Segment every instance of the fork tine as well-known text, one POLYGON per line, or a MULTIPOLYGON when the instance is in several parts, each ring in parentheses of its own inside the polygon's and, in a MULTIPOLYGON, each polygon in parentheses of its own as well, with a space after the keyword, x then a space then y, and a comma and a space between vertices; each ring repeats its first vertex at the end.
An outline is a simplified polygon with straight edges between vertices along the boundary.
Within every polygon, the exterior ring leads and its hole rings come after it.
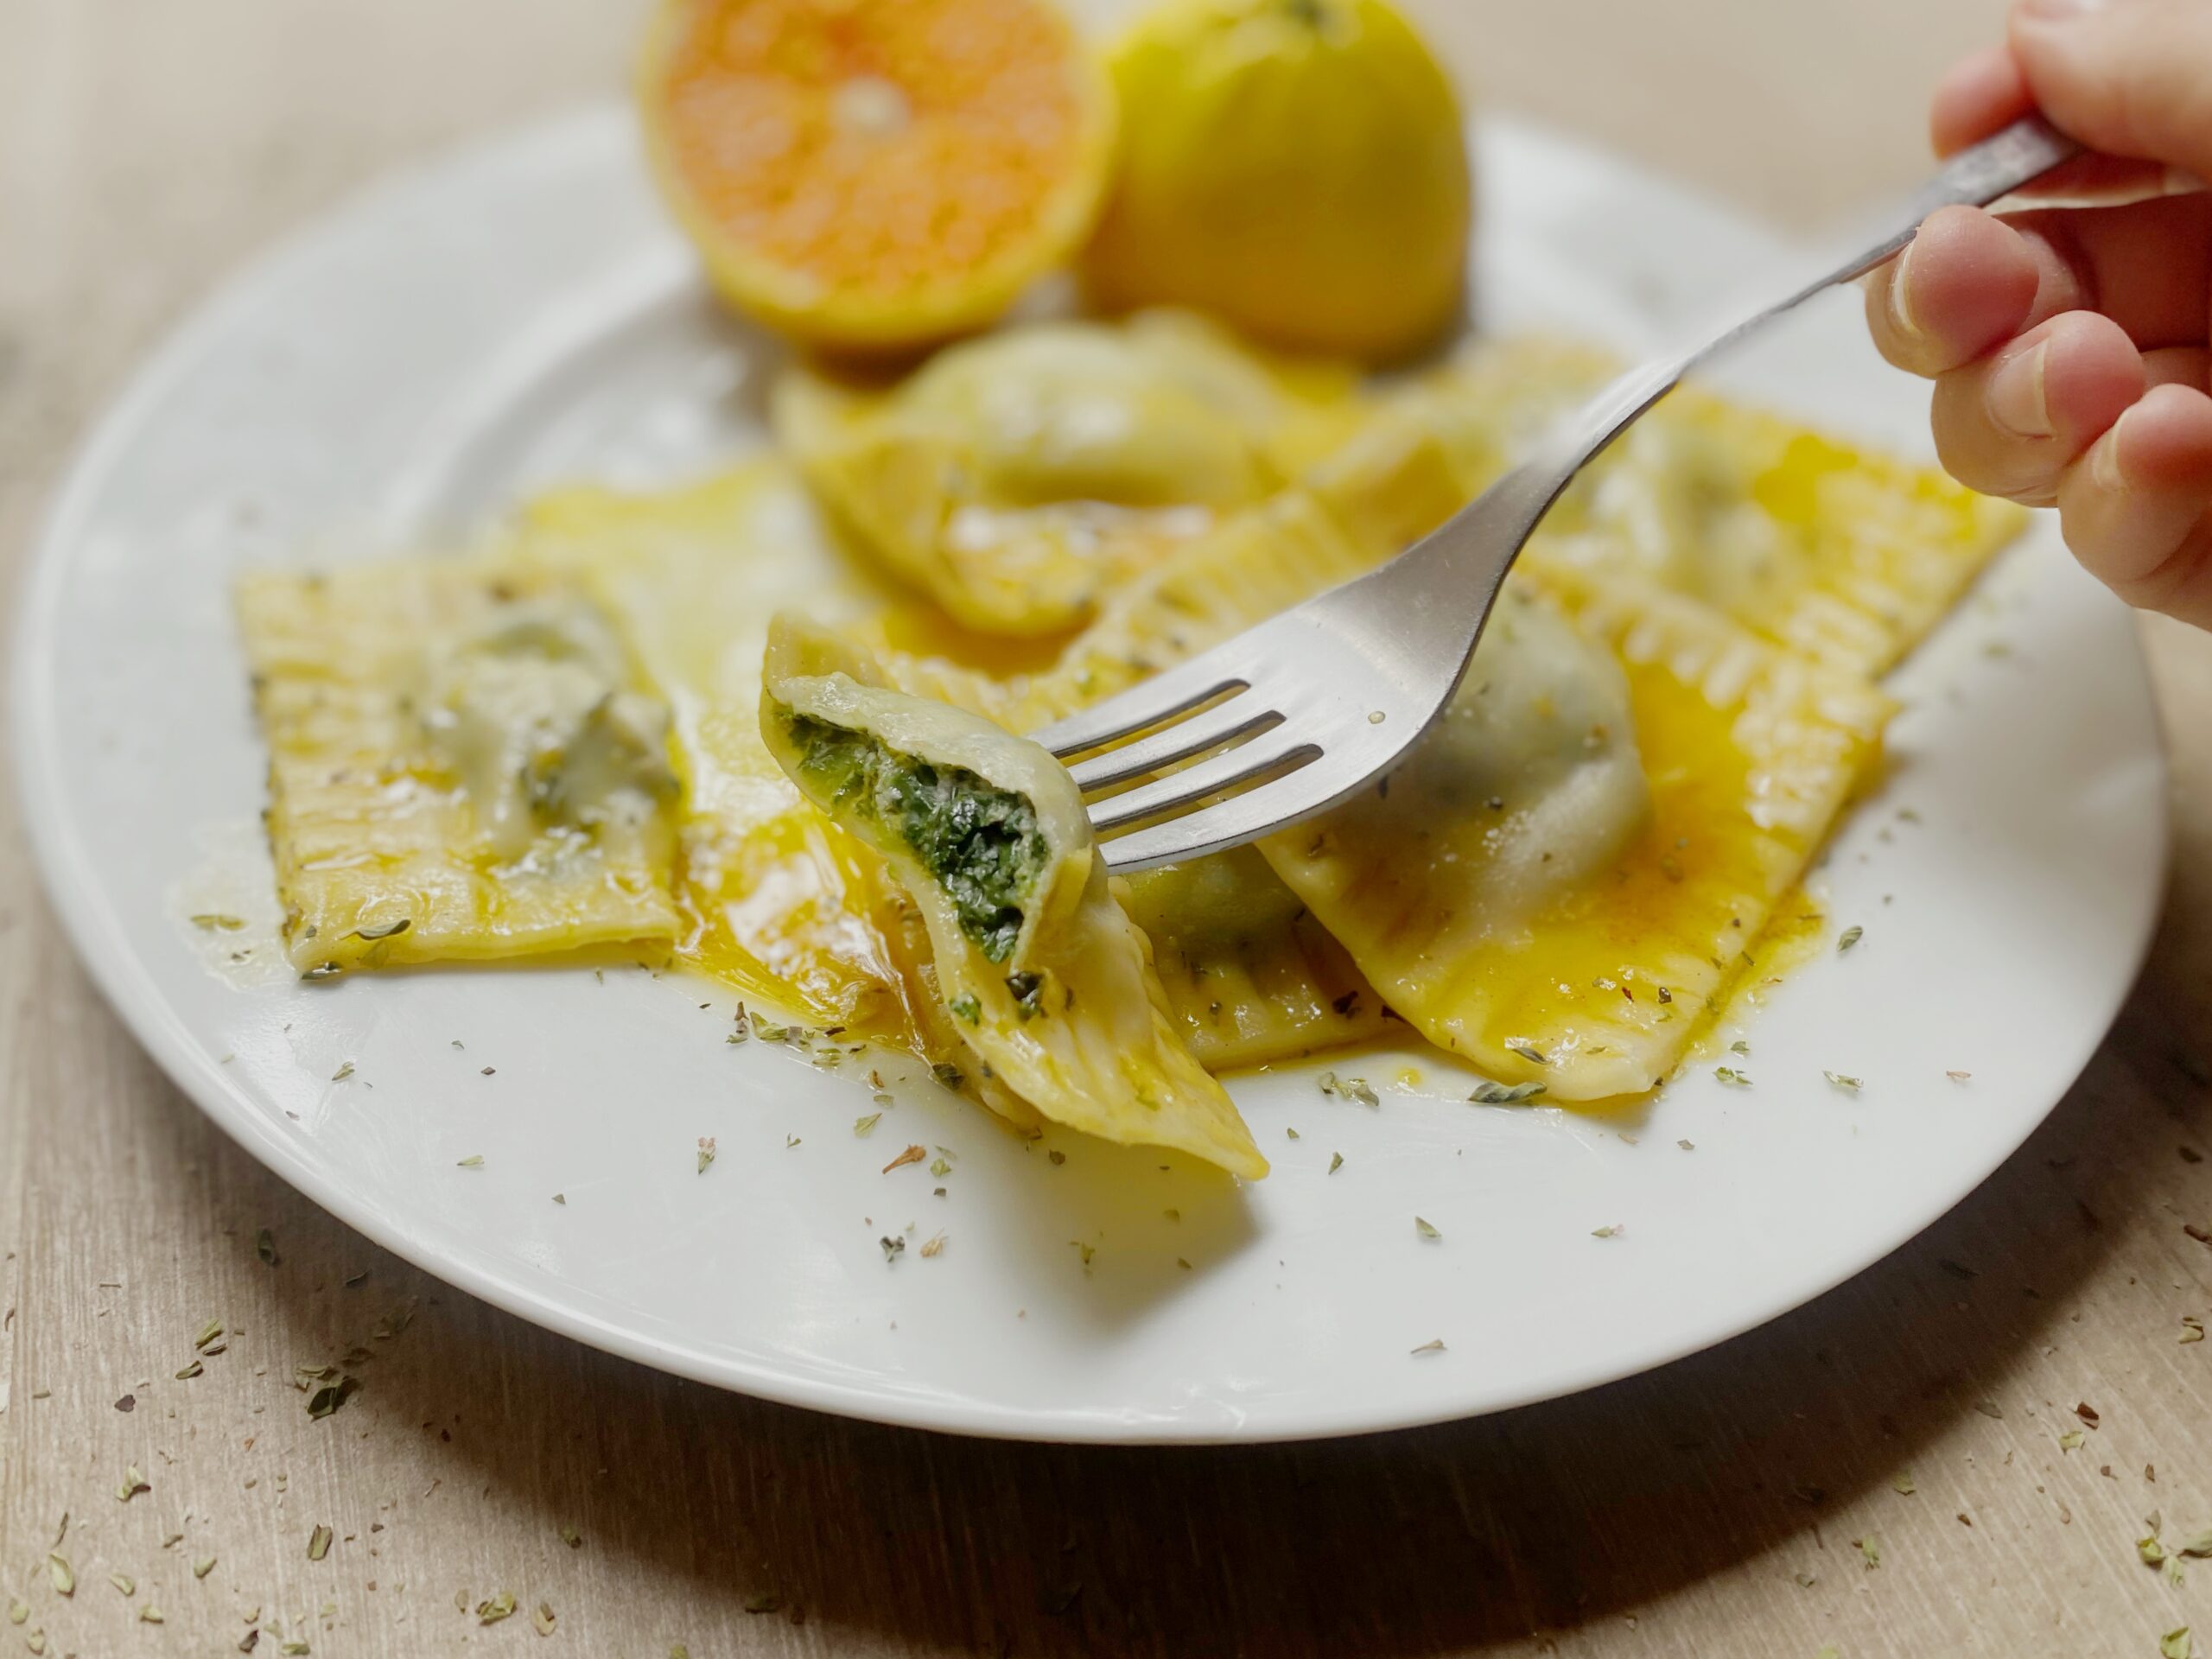
POLYGON ((1109 874, 1122 874, 1183 861, 1253 841, 1325 811, 1364 785, 1370 772, 1372 757, 1356 744, 1348 749, 1325 753, 1301 767, 1213 805, 1097 844, 1109 874))
POLYGON ((1071 776, 1085 792, 1154 771, 1262 728, 1281 723, 1281 716, 1247 689, 1218 703, 1124 746, 1099 752, 1069 766, 1071 776))
POLYGON ((1224 651, 1217 647, 1029 734, 1031 738, 1060 758, 1090 749, 1178 716, 1226 690, 1244 690, 1249 683, 1224 651))
POLYGON ((1276 728, 1246 743, 1120 795, 1094 804, 1089 810, 1093 830, 1100 834, 1194 802, 1286 764, 1318 760, 1323 751, 1307 736, 1283 728, 1276 728))

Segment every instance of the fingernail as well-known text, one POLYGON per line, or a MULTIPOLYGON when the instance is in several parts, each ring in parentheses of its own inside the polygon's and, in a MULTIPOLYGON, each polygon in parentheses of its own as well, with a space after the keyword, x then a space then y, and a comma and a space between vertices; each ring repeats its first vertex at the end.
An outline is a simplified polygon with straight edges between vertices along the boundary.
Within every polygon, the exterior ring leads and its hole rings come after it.
POLYGON ((2062 22, 2103 10, 2107 0, 2020 0, 2019 10, 2022 15, 2038 21, 2062 22))
POLYGON ((2046 341, 2006 361, 1993 372, 1985 391, 1986 409, 1993 423, 2014 436, 2046 439, 2054 434, 2045 400, 2045 362, 2049 347, 2046 341))
POLYGON ((2091 455, 2091 470, 2094 481, 2103 489, 2114 493, 2125 493, 2132 487, 2120 466, 2119 454, 2126 426, 2139 405, 2133 405, 2122 413, 2105 435, 2094 446, 2091 455))
POLYGON ((1912 317, 1907 294, 1910 264, 1917 243, 1916 238, 1899 252, 1890 276, 1887 290, 1887 307, 1892 324, 1899 334, 1910 339, 1919 339, 1921 331, 1912 317))

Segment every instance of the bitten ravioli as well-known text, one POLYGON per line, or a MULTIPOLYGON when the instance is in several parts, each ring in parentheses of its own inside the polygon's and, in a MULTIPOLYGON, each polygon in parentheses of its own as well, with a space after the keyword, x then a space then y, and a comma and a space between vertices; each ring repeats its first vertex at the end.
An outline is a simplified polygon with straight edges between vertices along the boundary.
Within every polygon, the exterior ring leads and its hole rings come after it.
POLYGON ((270 761, 268 820, 291 961, 310 977, 391 963, 511 957, 615 942, 671 939, 679 924, 671 893, 676 782, 667 754, 668 709, 635 680, 621 641, 576 582, 473 560, 377 563, 323 575, 264 574, 242 582, 237 602, 270 761))
MULTIPOLYGON (((1034 728, 1202 650, 1262 617, 1370 567, 1382 552, 1373 533, 1356 539, 1318 496, 1295 489, 1230 518, 1209 535, 1111 594, 1092 622, 1042 668, 999 677, 935 654, 887 647, 884 629, 870 625, 844 631, 884 683, 912 696, 967 709, 1014 733, 1034 728)), ((1166 1001, 1192 1052, 1211 1070, 1262 1065, 1379 1033, 1384 1003, 1338 945, 1250 849, 1183 866, 1135 874, 1123 883, 1128 909, 1152 944, 1166 1001)), ((1403 459, 1395 442, 1332 469, 1347 499, 1382 493, 1403 459)))
POLYGON ((1047 752, 976 715, 861 682, 848 670, 869 671, 861 652, 780 623, 770 639, 760 720, 770 750, 810 801, 884 857, 920 905, 933 949, 938 990, 988 1076, 1050 1119, 1119 1143, 1175 1147, 1255 1179, 1268 1169, 1232 1102, 1187 1049, 1166 1007, 1145 941, 1110 893, 1074 782, 1047 752))

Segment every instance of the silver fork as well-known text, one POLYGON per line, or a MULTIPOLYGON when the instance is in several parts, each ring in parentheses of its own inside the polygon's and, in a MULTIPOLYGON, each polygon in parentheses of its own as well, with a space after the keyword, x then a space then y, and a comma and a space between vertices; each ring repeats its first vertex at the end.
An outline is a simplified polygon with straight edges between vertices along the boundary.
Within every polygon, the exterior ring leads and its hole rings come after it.
POLYGON ((1675 358, 1643 365, 1620 377, 1548 435, 1532 454, 1428 537, 1375 570, 1311 599, 1128 690, 1032 734, 1064 761, 1086 796, 1203 755, 1192 764, 1089 804, 1089 815, 1109 869, 1121 874, 1189 859, 1251 842, 1339 804, 1396 763, 1444 710, 1470 660, 1504 576, 1539 522, 1579 471, 1696 365, 1822 289, 1870 271, 1909 245, 1926 215, 1946 204, 1988 205, 2077 154, 2079 147, 2037 118, 2027 118, 1953 158, 1897 211, 1873 245, 1768 308, 1675 358))

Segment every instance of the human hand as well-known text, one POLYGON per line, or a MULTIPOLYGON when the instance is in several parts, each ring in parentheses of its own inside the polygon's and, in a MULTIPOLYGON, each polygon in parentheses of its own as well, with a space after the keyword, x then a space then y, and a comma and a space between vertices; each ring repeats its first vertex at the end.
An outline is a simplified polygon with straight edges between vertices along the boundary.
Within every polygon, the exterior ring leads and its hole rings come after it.
MULTIPOLYGON (((2207 396, 2212 312, 2212 195, 2198 192, 2103 207, 2041 209, 2003 215, 1957 207, 1932 214, 1905 253, 1868 279, 1866 313, 1877 345, 1891 362, 1935 380, 1931 421, 1943 467, 1974 489, 2058 510, 2066 541, 2082 564, 2128 602, 2212 628, 2212 397, 2207 396)), ((2130 163, 2094 162, 2106 183, 2123 170, 2152 176, 2175 168, 2212 180, 2212 6, 2195 0, 2016 0, 2007 43, 1962 61, 1940 86, 1930 123, 1937 152, 1952 153, 2035 110, 2094 150, 2130 163)))

